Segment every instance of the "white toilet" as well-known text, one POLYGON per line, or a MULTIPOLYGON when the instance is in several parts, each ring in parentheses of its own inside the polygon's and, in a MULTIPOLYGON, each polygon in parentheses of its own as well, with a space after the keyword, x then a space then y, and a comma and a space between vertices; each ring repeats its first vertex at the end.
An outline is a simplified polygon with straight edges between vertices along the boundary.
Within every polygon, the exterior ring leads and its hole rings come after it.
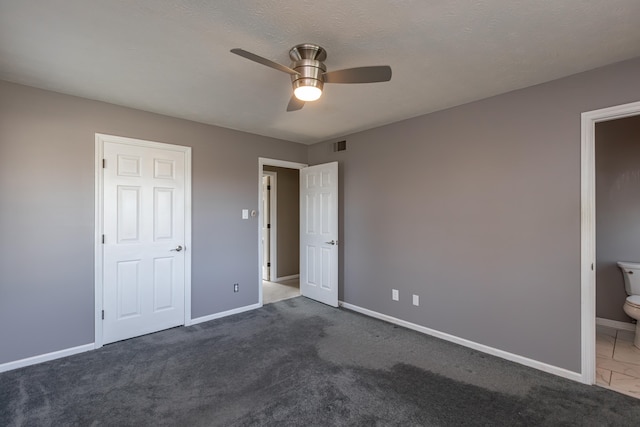
POLYGON ((621 269, 623 273, 625 285, 625 289, 628 296, 624 304, 623 309, 627 315, 636 320, 636 329, 634 343, 635 347, 640 348, 640 321, 640 263, 624 262, 618 262, 617 264, 621 269))

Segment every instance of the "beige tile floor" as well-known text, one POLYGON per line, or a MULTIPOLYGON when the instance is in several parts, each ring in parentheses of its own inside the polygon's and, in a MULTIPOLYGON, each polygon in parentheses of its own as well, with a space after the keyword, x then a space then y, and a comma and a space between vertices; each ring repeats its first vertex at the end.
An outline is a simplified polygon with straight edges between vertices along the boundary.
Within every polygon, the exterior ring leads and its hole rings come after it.
POLYGON ((640 350, 633 345, 634 332, 616 329, 600 325, 596 326, 596 384, 640 399, 640 350))
POLYGON ((277 283, 263 280, 263 304, 267 304, 278 301, 295 297, 300 295, 299 283, 299 279, 294 279, 277 283))

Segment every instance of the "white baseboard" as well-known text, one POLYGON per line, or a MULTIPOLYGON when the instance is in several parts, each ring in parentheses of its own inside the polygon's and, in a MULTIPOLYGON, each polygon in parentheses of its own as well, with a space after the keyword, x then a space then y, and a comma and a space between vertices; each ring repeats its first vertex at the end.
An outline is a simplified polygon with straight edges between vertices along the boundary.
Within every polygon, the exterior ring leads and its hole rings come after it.
POLYGON ((620 330, 636 331, 636 324, 632 323, 618 321, 612 320, 596 317, 596 325, 605 326, 620 330))
POLYGON ((295 274, 295 275, 284 276, 282 277, 278 277, 272 281, 278 283, 281 282, 295 279, 299 279, 300 275, 299 274, 295 274))
POLYGON ((84 352, 89 351, 94 349, 94 343, 88 344, 48 353, 14 361, 0 364, 0 373, 48 361, 65 357, 84 352))
POLYGON ((582 374, 571 371, 505 351, 474 342, 406 321, 351 304, 340 301, 340 306, 353 311, 394 324, 445 340, 495 356, 552 374, 582 383, 582 374))
POLYGON ((209 315, 200 317, 192 320, 185 326, 189 326, 201 323, 220 318, 252 310, 262 307, 263 306, 260 303, 254 304, 237 308, 230 310, 209 315))
MULTIPOLYGON (((65 357, 84 352, 96 349, 95 343, 88 344, 49 353, 35 356, 15 361, 0 364, 0 373, 48 361, 65 357)), ((192 319, 186 326, 192 325, 227 316, 255 309, 262 307, 260 303, 246 306, 223 312, 201 317, 200 318, 192 319)))

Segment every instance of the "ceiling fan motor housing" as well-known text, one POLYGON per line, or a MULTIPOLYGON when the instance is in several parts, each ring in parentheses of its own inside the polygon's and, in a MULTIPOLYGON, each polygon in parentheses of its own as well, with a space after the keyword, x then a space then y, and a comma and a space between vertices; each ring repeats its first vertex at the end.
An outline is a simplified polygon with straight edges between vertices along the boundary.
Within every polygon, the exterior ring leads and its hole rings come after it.
POLYGON ((298 72, 300 75, 291 75, 292 82, 294 91, 297 87, 305 86, 317 87, 322 91, 324 82, 323 75, 326 71, 326 67, 323 62, 327 56, 326 52, 322 47, 309 43, 295 46, 290 50, 289 55, 292 61, 290 68, 298 72))
POLYGON ((299 87, 304 86, 311 86, 319 88, 321 91, 323 88, 323 75, 326 71, 326 67, 322 62, 315 60, 308 60, 305 59, 296 61, 291 64, 291 68, 300 73, 299 75, 291 75, 294 90, 299 87))

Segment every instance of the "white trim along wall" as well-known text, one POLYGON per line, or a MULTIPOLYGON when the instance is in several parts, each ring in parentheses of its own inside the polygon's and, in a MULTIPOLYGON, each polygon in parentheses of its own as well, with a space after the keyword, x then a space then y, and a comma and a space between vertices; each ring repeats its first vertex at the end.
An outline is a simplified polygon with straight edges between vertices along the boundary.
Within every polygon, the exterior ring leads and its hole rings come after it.
POLYGON ((65 349, 48 353, 30 357, 2 364, 0 364, 0 373, 16 369, 49 361, 89 351, 94 350, 94 343, 91 343, 83 345, 65 349))
POLYGON ((620 330, 634 331, 634 333, 636 329, 636 325, 634 323, 617 321, 613 320, 596 317, 596 325, 600 326, 604 326, 620 330))
MULTIPOLYGON (((18 360, 2 364, 0 364, 0 373, 57 359, 97 349, 94 343, 91 343, 79 346, 39 355, 18 360)), ((228 316, 259 308, 261 304, 254 304, 222 312, 200 317, 195 319, 190 319, 188 324, 184 326, 189 326, 228 316)))
POLYGON ((194 325, 205 322, 221 318, 232 315, 241 313, 259 308, 261 307, 261 304, 254 304, 246 306, 240 307, 222 312, 216 313, 210 315, 204 316, 191 320, 189 325, 194 325))
POLYGON ((576 381, 580 381, 581 377, 579 373, 574 372, 528 358, 502 350, 491 347, 468 340, 419 325, 354 305, 340 301, 339 305, 344 308, 419 332, 428 335, 436 337, 469 348, 530 367, 552 374, 572 380, 576 381))
POLYGON ((288 281, 288 280, 299 279, 300 275, 299 274, 295 274, 293 275, 279 277, 275 280, 272 280, 277 283, 288 281))

